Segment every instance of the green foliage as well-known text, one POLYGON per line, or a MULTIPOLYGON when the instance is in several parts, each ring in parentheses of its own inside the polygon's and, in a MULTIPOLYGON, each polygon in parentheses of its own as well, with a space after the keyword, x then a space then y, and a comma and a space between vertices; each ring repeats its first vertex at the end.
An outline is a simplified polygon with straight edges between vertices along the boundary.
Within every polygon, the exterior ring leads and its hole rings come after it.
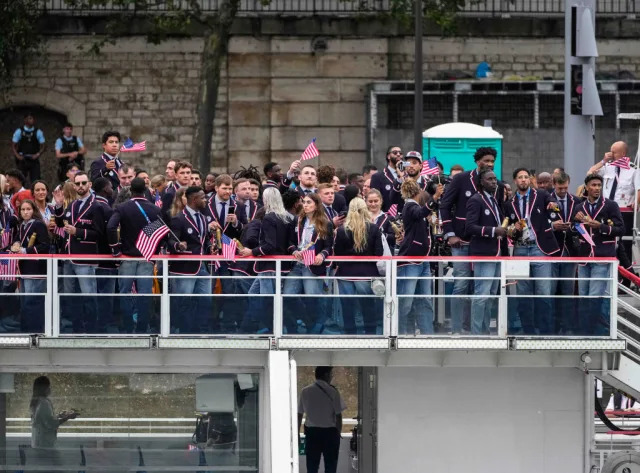
POLYGON ((0 4, 0 89, 8 89, 12 84, 15 73, 20 67, 24 67, 29 60, 33 61, 42 55, 43 39, 39 32, 38 23, 41 14, 39 0, 2 0, 0 4))

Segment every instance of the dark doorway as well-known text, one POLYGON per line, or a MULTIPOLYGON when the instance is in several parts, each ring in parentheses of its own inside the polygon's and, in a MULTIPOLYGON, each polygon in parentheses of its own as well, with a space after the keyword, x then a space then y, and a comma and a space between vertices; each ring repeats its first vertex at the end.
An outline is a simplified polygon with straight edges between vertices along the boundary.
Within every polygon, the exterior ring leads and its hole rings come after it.
POLYGON ((40 159, 42 178, 53 187, 58 184, 57 179, 57 161, 55 157, 55 141, 61 136, 63 127, 67 120, 66 116, 57 112, 39 106, 17 106, 0 110, 0 173, 16 167, 11 147, 11 142, 14 131, 23 125, 24 116, 28 111, 33 114, 36 122, 36 128, 40 129, 44 134, 46 145, 45 151, 40 159))

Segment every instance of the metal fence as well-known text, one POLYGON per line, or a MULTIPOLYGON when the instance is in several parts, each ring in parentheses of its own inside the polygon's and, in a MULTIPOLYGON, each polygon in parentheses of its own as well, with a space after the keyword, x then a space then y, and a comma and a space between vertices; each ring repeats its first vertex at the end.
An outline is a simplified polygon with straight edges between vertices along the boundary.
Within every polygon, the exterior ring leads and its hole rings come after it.
MULTIPOLYGON (((350 15, 364 13, 387 13, 391 11, 393 4, 391 0, 240 0, 239 15, 266 14, 335 15, 350 15)), ((564 15, 565 0, 481 0, 479 1, 469 1, 460 10, 461 15, 474 17, 478 16, 497 17, 560 16, 564 15)), ((140 7, 142 2, 106 2, 104 6, 93 5, 89 8, 77 8, 72 6, 65 0, 42 0, 43 9, 49 13, 78 14, 101 14, 127 11, 142 13, 164 13, 173 11, 177 8, 188 9, 191 2, 171 2, 173 7, 168 6, 168 2, 158 2, 151 6, 140 7)), ((597 0, 597 15, 620 17, 634 17, 640 9, 640 0, 597 0)), ((205 13, 217 11, 224 0, 199 0, 200 10, 205 13)))

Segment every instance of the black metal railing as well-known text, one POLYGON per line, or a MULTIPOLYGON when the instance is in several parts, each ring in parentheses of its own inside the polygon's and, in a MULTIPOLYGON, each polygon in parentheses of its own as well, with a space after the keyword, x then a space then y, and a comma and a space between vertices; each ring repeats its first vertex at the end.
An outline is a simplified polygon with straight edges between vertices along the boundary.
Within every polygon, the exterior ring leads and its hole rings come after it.
MULTIPOLYGON (((392 0, 273 0, 269 1, 251 0, 241 0, 239 9, 240 15, 275 14, 329 15, 345 15, 367 13, 378 13, 391 12, 392 0)), ((495 17, 522 17, 563 16, 565 8, 565 0, 470 0, 460 11, 462 16, 495 17)), ((102 6, 93 5, 89 8, 72 7, 67 0, 42 0, 43 8, 47 13, 76 15, 101 14, 127 11, 143 13, 162 13, 172 11, 165 2, 158 2, 154 5, 141 10, 140 3, 131 2, 123 6, 120 2, 109 2, 102 6)), ((597 0, 597 16, 633 17, 640 8, 640 0, 597 0)), ((224 0, 199 0, 200 7, 203 12, 215 12, 224 0)), ((187 2, 183 2, 182 8, 187 8, 187 2)))

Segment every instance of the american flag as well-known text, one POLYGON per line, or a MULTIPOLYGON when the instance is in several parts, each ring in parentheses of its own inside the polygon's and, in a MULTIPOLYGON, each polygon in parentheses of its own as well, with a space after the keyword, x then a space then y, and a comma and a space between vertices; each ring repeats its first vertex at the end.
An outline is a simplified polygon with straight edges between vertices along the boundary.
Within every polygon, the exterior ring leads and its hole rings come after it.
POLYGON ((302 161, 312 159, 315 157, 319 156, 319 151, 315 144, 316 138, 313 138, 313 139, 303 152, 300 159, 302 161))
POLYGON ((392 204, 394 205, 391 205, 387 212, 387 214, 391 217, 396 217, 398 212, 397 213, 398 208, 397 204, 392 204))
POLYGON ((0 240, 0 244, 2 248, 4 248, 8 247, 11 243, 11 239, 12 233, 9 222, 7 222, 6 227, 2 230, 2 234, 0 240))
POLYGON ((135 245, 147 262, 149 262, 155 253, 159 243, 166 235, 170 231, 168 226, 160 219, 158 219, 148 224, 141 230, 135 245))
POLYGON ((316 256, 315 249, 315 245, 313 245, 306 249, 305 249, 301 252, 303 260, 305 266, 312 266, 315 261, 316 256))
POLYGON ((622 169, 630 169, 630 158, 628 157, 623 157, 617 160, 616 160, 611 163, 614 166, 619 167, 622 169))
POLYGON ((120 150, 120 152, 134 152, 145 151, 146 149, 146 141, 143 141, 139 143, 134 143, 129 137, 123 144, 120 150))
POLYGON ((16 277, 17 269, 17 258, 9 258, 7 259, 0 259, 0 280, 15 281, 16 277))
POLYGON ((585 227, 583 223, 576 223, 575 226, 576 231, 582 236, 589 245, 594 246, 595 246, 595 244, 589 233, 585 227))
POLYGON ((236 260, 236 253, 237 245, 236 241, 231 239, 227 236, 223 234, 222 237, 222 254, 224 259, 234 261, 236 260))
POLYGON ((159 191, 156 191, 155 198, 155 205, 160 208, 162 208, 162 203, 161 196, 159 191))
POLYGON ((433 157, 423 162, 422 169, 420 175, 438 175, 440 171, 438 166, 437 165, 437 161, 435 157, 433 157))

